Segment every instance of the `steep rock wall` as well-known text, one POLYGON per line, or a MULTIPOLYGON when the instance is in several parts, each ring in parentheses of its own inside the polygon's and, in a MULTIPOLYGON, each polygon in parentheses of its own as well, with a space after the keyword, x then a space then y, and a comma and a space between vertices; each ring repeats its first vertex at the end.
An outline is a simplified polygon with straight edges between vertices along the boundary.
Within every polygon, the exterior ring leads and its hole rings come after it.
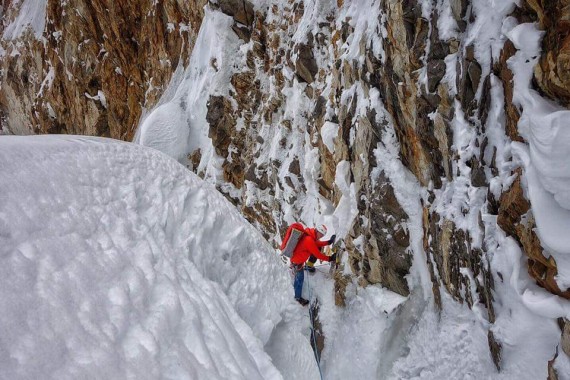
MULTIPOLYGON (((20 27, 21 32, 7 34, 19 21, 19 12, 24 12, 27 2, 3 2, 3 16, 0 31, 3 35, 0 84, 0 117, 3 129, 10 133, 24 134, 39 133, 60 133, 104 136, 131 141, 142 112, 154 106, 160 97, 178 64, 186 64, 202 18, 204 1, 131 1, 127 2, 105 1, 75 1, 45 0, 45 28, 37 36, 25 24, 20 27)), ((34 12, 41 13, 43 4, 39 2, 34 12)))
MULTIPOLYGON (((441 292, 448 292, 455 300, 482 309, 491 326, 495 322, 494 289, 496 281, 505 281, 491 264, 496 247, 497 226, 515 239, 528 258, 528 273, 546 290, 567 298, 570 293, 556 284, 557 264, 549 252, 542 247, 523 185, 524 174, 508 147, 510 141, 526 141, 517 133, 521 109, 513 100, 513 73, 509 61, 518 50, 501 32, 502 22, 495 23, 495 30, 473 37, 483 24, 484 10, 468 1, 370 1, 371 16, 364 20, 355 19, 349 4, 338 1, 335 7, 294 1, 270 6, 266 13, 258 10, 245 26, 236 20, 235 31, 250 47, 246 66, 236 71, 232 80, 235 91, 224 102, 238 133, 211 142, 218 148, 230 142, 241 154, 224 153, 224 179, 239 191, 226 194, 243 210, 244 215, 271 239, 282 232, 288 222, 298 218, 311 224, 313 214, 302 207, 315 198, 324 209, 327 203, 340 207, 344 197, 353 197, 357 214, 345 232, 350 276, 362 286, 378 283, 405 296, 409 291, 406 278, 411 266, 410 218, 394 194, 393 182, 380 171, 376 152, 392 127, 399 144, 399 158, 425 191, 420 195, 423 211, 421 217, 424 258, 430 273, 436 302, 441 308, 441 292), (331 128, 336 131, 332 142, 325 137, 331 128)), ((536 89, 567 107, 565 79, 568 5, 530 1, 503 6, 498 17, 520 23, 537 22, 538 27, 547 30, 534 73, 536 89)), ((489 348, 498 369, 501 365, 501 342, 489 328, 489 348)), ((338 275, 336 290, 342 293, 348 279, 338 275)), ((214 112, 220 100, 212 98, 209 111, 214 112)), ((211 124, 212 137, 218 127, 211 124)))

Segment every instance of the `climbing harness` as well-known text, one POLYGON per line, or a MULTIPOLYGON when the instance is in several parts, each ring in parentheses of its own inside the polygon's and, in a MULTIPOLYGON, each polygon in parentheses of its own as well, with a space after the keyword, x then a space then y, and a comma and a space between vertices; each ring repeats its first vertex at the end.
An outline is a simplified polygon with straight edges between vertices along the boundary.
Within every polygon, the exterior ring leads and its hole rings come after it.
POLYGON ((312 294, 312 289, 310 283, 309 276, 306 277, 307 285, 309 293, 309 313, 311 328, 311 332, 313 343, 313 349, 316 361, 318 367, 321 380, 323 380, 323 376, 320 364, 320 358, 318 352, 316 340, 316 333, 314 325, 314 317, 312 308, 313 304, 312 299, 313 299, 312 294))

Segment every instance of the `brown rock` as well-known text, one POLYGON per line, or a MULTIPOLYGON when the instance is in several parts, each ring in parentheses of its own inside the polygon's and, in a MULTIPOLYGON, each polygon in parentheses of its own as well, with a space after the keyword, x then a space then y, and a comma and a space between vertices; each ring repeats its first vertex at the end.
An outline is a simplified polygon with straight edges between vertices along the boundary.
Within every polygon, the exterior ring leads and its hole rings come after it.
POLYGON ((359 252, 354 248, 346 246, 352 259, 351 266, 355 275, 359 275, 367 284, 374 284, 379 283, 391 290, 405 296, 409 294, 408 286, 405 277, 409 272, 411 264, 411 258, 408 252, 409 238, 403 225, 407 221, 408 217, 397 201, 393 189, 385 175, 380 175, 374 188, 369 187, 368 183, 362 183, 361 194, 358 199, 368 198, 367 203, 361 201, 358 206, 361 213, 366 216, 369 224, 354 223, 351 230, 351 236, 362 236, 365 240, 362 245, 364 252, 359 252))
MULTIPOLYGON (((426 41, 434 42, 429 52, 428 61, 444 59, 450 47, 439 40, 436 30, 437 18, 435 14, 429 22, 422 17, 421 7, 414 1, 403 2, 394 0, 385 1, 387 35, 386 40, 386 61, 374 68, 380 81, 377 86, 388 112, 392 117, 400 149, 402 162, 418 179, 423 186, 428 186, 431 181, 436 188, 441 187, 441 177, 445 175, 442 155, 438 147, 439 143, 433 132, 433 123, 427 116, 436 110, 435 99, 423 95, 419 98, 415 90, 418 86, 418 73, 423 64, 422 56, 426 53, 426 41), (429 35, 430 25, 432 31, 429 35)), ((432 90, 437 81, 432 75, 432 90)))
POLYGON ((542 54, 540 58, 539 63, 535 68, 535 78, 541 90, 549 97, 567 106, 570 106, 570 2, 567 0, 563 0, 555 2, 541 2, 534 0, 527 0, 528 5, 536 12, 540 22, 540 27, 545 30, 545 35, 542 42, 542 54))
POLYGON ((250 41, 251 37, 251 33, 250 29, 238 23, 234 23, 234 25, 232 25, 232 29, 236 35, 246 43, 250 41))
POLYGON ((400 247, 404 247, 405 248, 409 247, 410 242, 409 239, 409 234, 407 230, 402 226, 398 225, 395 229, 393 236, 394 240, 400 247))
POLYGON ((549 361, 548 362, 548 372, 547 380, 557 380, 559 379, 558 376, 556 369, 554 368, 554 364, 557 357, 557 355, 555 355, 555 357, 549 361))
POLYGON ((257 176, 255 171, 256 167, 254 164, 250 165, 245 174, 244 179, 250 181, 254 182, 257 180, 257 176))
POLYGON ((286 183, 290 188, 295 189, 295 186, 290 176, 285 176, 284 178, 286 183))
POLYGON ((491 106, 491 76, 487 75, 485 78, 483 85, 482 90, 478 112, 478 116, 482 127, 483 127, 483 132, 486 125, 488 116, 491 106))
POLYGON ((228 155, 228 149, 232 141, 232 137, 235 132, 235 128, 236 122, 232 115, 233 113, 233 108, 230 101, 221 96, 211 96, 207 104, 207 112, 206 119, 210 126, 208 137, 212 138, 212 142, 217 154, 222 157, 226 158, 228 155))
POLYGON ((477 92, 478 88, 481 78, 482 73, 482 69, 478 62, 474 60, 470 62, 469 63, 467 69, 471 85, 471 90, 475 93, 477 92))
POLYGON ((301 172, 300 171, 300 165, 299 161, 296 157, 291 161, 288 171, 296 176, 300 176, 301 172))
POLYGON ((255 72, 247 70, 249 71, 243 71, 235 74, 231 77, 230 81, 236 91, 236 93, 234 97, 237 102, 238 106, 237 114, 244 117, 247 124, 252 120, 252 115, 256 113, 258 108, 261 96, 260 87, 260 81, 255 76, 255 72))
POLYGON ((457 61, 457 72, 462 74, 457 76, 457 84, 462 108, 471 116, 476 106, 475 97, 481 80, 482 70, 481 66, 476 60, 474 56, 474 47, 471 45, 466 48, 466 51, 462 61, 457 61))
POLYGON ((536 227, 533 216, 528 216, 525 224, 518 224, 515 229, 517 234, 516 238, 521 244, 525 253, 528 257, 528 271, 530 276, 536 280, 537 284, 543 287, 552 293, 568 299, 570 299, 570 289, 560 289, 556 281, 556 277, 558 273, 556 262, 542 247, 539 239, 535 231, 536 227))
POLYGON ((503 48, 499 60, 494 67, 495 74, 500 78, 503 84, 505 96, 506 129, 507 134, 512 141, 523 141, 518 132, 518 123, 520 116, 520 114, 517 108, 513 103, 513 74, 508 66, 508 60, 516 53, 516 49, 511 41, 507 40, 503 48))
POLYGON ((437 308, 440 310, 442 309, 442 304, 440 290, 440 281, 435 272, 434 263, 432 259, 434 254, 433 249, 434 244, 430 244, 431 237, 435 234, 436 221, 430 215, 429 209, 427 207, 423 207, 422 222, 424 234, 423 239, 423 247, 426 254, 426 259, 432 283, 432 290, 437 308))
POLYGON ((302 43, 296 46, 297 59, 295 62, 295 71, 300 80, 309 83, 313 82, 318 71, 318 67, 311 47, 308 45, 302 43))
POLYGON ((476 163, 473 168, 472 166, 471 177, 471 182, 472 186, 477 187, 483 187, 488 186, 486 175, 483 167, 476 161, 476 163))
POLYGON ((200 149, 195 150, 197 151, 192 152, 189 156, 189 162, 190 162, 192 166, 191 170, 196 170, 201 162, 202 154, 200 149))
POLYGON ((336 271, 334 275, 334 281, 335 301, 335 305, 341 307, 346 307, 345 298, 346 288, 350 282, 350 276, 346 275, 343 275, 341 271, 336 271))
POLYGON ((318 299, 315 303, 310 304, 309 306, 312 310, 311 312, 311 316, 313 319, 313 328, 311 331, 311 336, 310 341, 314 352, 317 357, 320 357, 325 345, 325 337, 322 330, 322 325, 319 318, 319 313, 320 307, 318 299))
POLYGON ((327 199, 330 199, 332 195, 332 191, 333 189, 327 185, 327 183, 321 178, 317 180, 319 191, 320 194, 327 199))
POLYGON ((458 22, 462 21, 466 14, 466 13, 468 2, 467 0, 451 0, 450 3, 451 8, 453 16, 457 22, 458 22))
POLYGON ((500 205, 498 214, 497 223, 507 234, 515 238, 523 248, 523 250, 529 259, 528 266, 529 275, 535 279, 538 284, 553 293, 570 299, 570 289, 560 289, 557 284, 555 278, 558 272, 555 260, 547 254, 545 254, 535 230, 534 218, 530 215, 527 216, 525 223, 521 223, 522 216, 527 214, 530 209, 530 204, 524 196, 520 181, 521 170, 517 169, 519 174, 509 190, 503 193, 499 202, 500 205))
POLYGON ((244 181, 244 167, 242 162, 239 159, 237 162, 225 161, 222 165, 223 172, 225 181, 234 185, 238 189, 242 188, 244 181))
MULTIPOLYGON (((271 215, 270 210, 267 206, 262 204, 256 201, 252 206, 242 206, 241 211, 245 218, 257 228, 262 234, 266 239, 270 240, 277 232, 277 227, 274 220, 270 217, 271 215)), ((284 230, 281 235, 283 237, 284 230)), ((283 227, 286 229, 287 225, 283 227)))
POLYGON ((488 342, 491 353, 492 358, 495 365, 498 371, 499 369, 500 372, 501 358, 502 346, 495 338, 493 332, 489 330, 488 333, 488 342))
POLYGON ((434 122, 434 136, 438 142, 438 148, 442 155, 442 163, 444 171, 446 178, 450 181, 452 180, 451 163, 451 146, 452 138, 451 133, 451 128, 449 124, 449 121, 444 118, 440 112, 435 115, 434 122))
POLYGON ((254 14, 253 5, 247 0, 218 0, 218 3, 222 12, 228 15, 233 17, 235 21, 247 26, 251 26, 253 22, 254 18, 254 14))
POLYGON ((511 186, 510 189, 502 194, 499 202, 500 206, 497 220, 497 224, 510 236, 516 237, 517 235, 515 226, 520 222, 521 218, 530 208, 530 204, 524 196, 520 181, 521 172, 519 168, 517 177, 511 186))
POLYGON ((438 85, 444 76, 446 71, 446 63, 442 60, 432 61, 428 62, 427 68, 428 78, 428 90, 432 93, 436 91, 438 85))
MULTIPOLYGON (((418 46, 418 50, 414 52, 415 57, 420 57, 424 54, 419 50, 424 43, 419 41, 424 38, 424 34, 427 35, 431 28, 431 33, 429 37, 430 43, 430 50, 428 56, 428 61, 440 60, 444 60, 450 52, 450 47, 448 42, 441 39, 439 34, 439 30, 437 26, 439 17, 436 13, 432 13, 431 25, 426 21, 422 21, 420 28, 421 28, 416 34, 416 45, 418 46)), ((422 64, 419 61, 418 64, 422 64)), ((423 18, 419 19, 423 20, 423 18)))
POLYGON ((568 319, 564 319, 564 325, 562 333, 561 342, 561 346, 562 350, 566 353, 566 355, 570 356, 570 322, 568 319))
POLYGON ((1 40, 1 44, 7 54, 0 62, 0 70, 8 74, 0 78, 0 105, 7 128, 16 133, 69 133, 87 135, 102 135, 124 140, 132 140, 143 108, 152 109, 160 97, 179 61, 184 65, 187 61, 203 16, 203 10, 206 0, 194 0, 186 2, 116 1, 103 0, 95 2, 79 0, 72 2, 47 1, 44 42, 38 41, 31 33, 25 33, 16 41, 1 40), (83 94, 98 96, 99 92, 104 95, 106 103, 99 98, 91 99, 83 94), (54 78, 49 85, 41 85, 50 74, 54 78), (18 56, 11 55, 15 48, 20 52, 18 56), (187 25, 183 31, 181 24, 187 25))

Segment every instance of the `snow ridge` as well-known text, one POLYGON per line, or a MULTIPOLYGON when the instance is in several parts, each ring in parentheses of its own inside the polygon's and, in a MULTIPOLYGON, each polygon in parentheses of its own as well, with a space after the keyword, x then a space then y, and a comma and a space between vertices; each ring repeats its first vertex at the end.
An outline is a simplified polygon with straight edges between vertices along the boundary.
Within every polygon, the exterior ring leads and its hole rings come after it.
POLYGON ((32 137, 7 137, 0 139, 0 290, 0 331, 0 365, 6 378, 76 378, 85 375, 101 378, 224 378, 230 379, 281 378, 280 372, 263 349, 267 343, 276 356, 288 350, 288 345, 300 346, 297 357, 282 365, 311 374, 315 366, 305 337, 299 331, 304 325, 291 299, 289 279, 279 259, 263 239, 212 186, 204 182, 175 161, 150 148, 99 138, 42 136, 32 137), (277 341, 273 338, 289 322, 289 341, 277 341))

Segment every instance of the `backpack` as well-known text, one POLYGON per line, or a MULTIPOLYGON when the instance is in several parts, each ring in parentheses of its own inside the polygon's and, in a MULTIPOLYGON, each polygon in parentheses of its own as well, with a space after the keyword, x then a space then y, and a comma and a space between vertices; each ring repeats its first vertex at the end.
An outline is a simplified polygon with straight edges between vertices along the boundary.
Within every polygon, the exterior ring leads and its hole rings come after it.
POLYGON ((301 238, 305 233, 305 227, 300 223, 292 223, 288 228, 282 242, 281 247, 282 255, 286 256, 290 259, 297 245, 301 238))

